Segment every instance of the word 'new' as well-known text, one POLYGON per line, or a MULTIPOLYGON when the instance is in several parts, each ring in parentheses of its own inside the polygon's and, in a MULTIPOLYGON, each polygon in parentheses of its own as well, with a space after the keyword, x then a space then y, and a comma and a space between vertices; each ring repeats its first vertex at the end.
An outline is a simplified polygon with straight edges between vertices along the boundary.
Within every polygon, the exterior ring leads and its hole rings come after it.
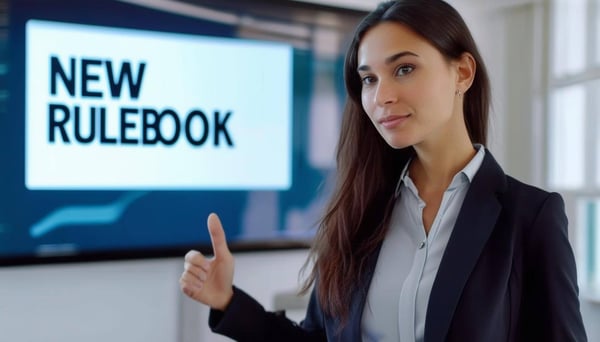
POLYGON ((119 70, 115 70, 112 60, 107 60, 84 58, 80 59, 78 64, 75 58, 69 58, 68 67, 63 66, 57 56, 51 56, 50 61, 50 95, 56 95, 59 82, 63 85, 67 92, 72 97, 79 96, 83 98, 101 98, 105 95, 102 89, 108 89, 109 93, 112 98, 120 98, 124 87, 128 88, 129 96, 133 99, 137 99, 140 94, 146 63, 142 62, 138 63, 136 76, 135 77, 131 63, 127 61, 121 62, 119 70), (106 72, 105 88, 101 82, 102 71, 106 72))

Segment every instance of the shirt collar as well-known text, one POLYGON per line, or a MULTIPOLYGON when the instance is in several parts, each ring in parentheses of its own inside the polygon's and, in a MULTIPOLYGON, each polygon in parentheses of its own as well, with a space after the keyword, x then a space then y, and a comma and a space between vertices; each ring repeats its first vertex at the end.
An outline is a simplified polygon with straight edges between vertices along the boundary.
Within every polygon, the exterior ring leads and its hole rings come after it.
POLYGON ((479 169, 483 161, 485 154, 485 148, 480 144, 474 144, 474 146, 477 151, 476 155, 472 159, 460 172, 467 176, 469 182, 473 182, 472 181, 475 175, 479 169))
POLYGON ((408 175, 408 168, 413 158, 413 156, 411 156, 405 164, 401 173, 395 189, 394 196, 396 198, 400 195, 401 185, 404 183, 405 179, 408 175))
MULTIPOLYGON (((460 178, 466 177, 466 181, 471 182, 479 169, 483 161, 485 154, 485 147, 481 144, 474 144, 474 147, 477 151, 476 155, 472 158, 470 162, 454 177, 452 183, 451 181, 450 187, 454 187, 458 185, 457 182, 459 182, 460 178)), ((398 180, 394 194, 395 198, 399 196, 401 189, 401 185, 405 182, 407 177, 409 177, 408 167, 412 161, 413 157, 411 157, 405 164, 398 180)))

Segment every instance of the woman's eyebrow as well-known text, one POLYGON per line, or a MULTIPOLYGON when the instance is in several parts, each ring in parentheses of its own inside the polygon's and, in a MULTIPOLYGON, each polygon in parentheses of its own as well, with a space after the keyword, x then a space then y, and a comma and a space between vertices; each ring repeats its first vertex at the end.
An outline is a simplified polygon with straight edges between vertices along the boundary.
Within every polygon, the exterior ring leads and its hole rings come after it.
MULTIPOLYGON (((386 58, 385 60, 385 64, 388 65, 393 63, 399 59, 405 56, 412 56, 419 57, 418 55, 410 51, 401 51, 386 58)), ((360 65, 357 69, 357 71, 367 71, 371 68, 367 65, 360 65)))

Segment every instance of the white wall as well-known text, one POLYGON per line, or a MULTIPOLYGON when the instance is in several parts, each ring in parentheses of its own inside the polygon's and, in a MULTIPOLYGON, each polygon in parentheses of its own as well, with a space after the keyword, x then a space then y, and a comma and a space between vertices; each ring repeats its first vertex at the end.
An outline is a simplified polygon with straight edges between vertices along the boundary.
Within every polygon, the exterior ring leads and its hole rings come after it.
POLYGON ((6 268, 0 270, 0 339, 4 341, 25 342, 59 342, 80 341, 95 342, 118 341, 178 341, 178 282, 180 262, 173 260, 147 260, 143 261, 132 261, 6 268))
MULTIPOLYGON (((146 260, 18 267, 0 269, 0 340, 15 342, 78 342, 135 341, 156 342, 229 341, 229 339, 212 334, 207 327, 208 310, 180 294, 178 280, 184 265, 180 257, 161 260, 146 260)), ((274 309, 273 297, 278 293, 296 293, 298 271, 306 258, 306 249, 280 252, 244 253, 236 254, 236 266, 235 283, 252 294, 268 309, 274 309)))

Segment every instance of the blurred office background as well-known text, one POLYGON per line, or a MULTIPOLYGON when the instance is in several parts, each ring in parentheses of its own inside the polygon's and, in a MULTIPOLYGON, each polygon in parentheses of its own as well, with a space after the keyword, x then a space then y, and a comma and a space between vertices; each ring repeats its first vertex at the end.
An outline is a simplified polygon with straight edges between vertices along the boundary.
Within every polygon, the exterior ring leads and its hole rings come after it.
MULTIPOLYGON (((570 223, 570 237, 577 257, 582 310, 590 342, 600 340, 600 242, 600 1, 593 0, 453 0, 474 33, 491 75, 493 94, 490 148, 508 173, 524 181, 561 193, 565 197, 570 223)), ((207 324, 208 310, 179 294, 178 281, 183 265, 182 256, 150 259, 24 266, 0 268, 0 340, 30 342, 111 341, 180 342, 229 340, 210 333, 207 324)), ((292 317, 301 319, 303 300, 292 300, 299 283, 299 271, 307 255, 306 249, 236 253, 235 283, 253 295, 269 309, 289 309, 292 317)), ((362 11, 373 9, 378 0, 310 0, 316 4, 362 11)), ((333 37, 326 32, 317 32, 313 41, 324 54, 328 53, 333 37)), ((167 7, 181 5, 175 1, 157 0, 148 3, 161 3, 167 7)), ((323 105, 332 110, 339 110, 338 104, 323 100, 323 105)), ((198 231, 205 229, 203 217, 198 217, 198 231)), ((202 0, 186 2, 187 6, 201 6, 202 0)), ((6 2, 2 1, 2 11, 6 12, 6 2)), ((333 85, 321 84, 326 89, 333 85)))

